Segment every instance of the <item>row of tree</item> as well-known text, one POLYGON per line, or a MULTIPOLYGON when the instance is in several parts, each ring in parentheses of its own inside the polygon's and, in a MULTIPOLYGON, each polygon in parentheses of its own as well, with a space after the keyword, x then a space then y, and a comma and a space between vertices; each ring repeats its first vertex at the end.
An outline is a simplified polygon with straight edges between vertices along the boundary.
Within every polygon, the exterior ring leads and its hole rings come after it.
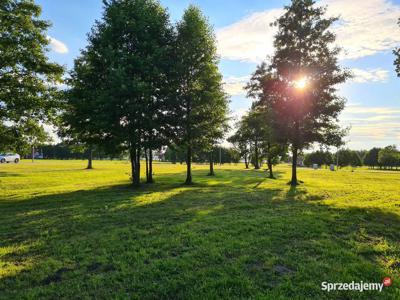
POLYGON ((340 167, 350 166, 354 167, 361 166, 367 166, 371 168, 389 169, 398 168, 400 165, 400 153, 394 145, 392 146, 388 146, 384 148, 373 148, 368 151, 360 150, 362 151, 356 151, 348 149, 342 149, 334 153, 321 150, 305 154, 304 163, 307 166, 312 166, 314 163, 321 166, 324 165, 336 164, 340 167))
MULTIPOLYGON (((132 183, 140 184, 141 158, 146 160, 147 182, 152 182, 152 163, 154 151, 167 147, 183 149, 187 166, 186 184, 192 183, 191 164, 193 158, 208 153, 211 171, 215 154, 213 150, 227 129, 228 100, 222 86, 222 77, 219 71, 215 37, 211 26, 198 8, 190 6, 176 25, 171 23, 167 11, 155 0, 104 0, 104 12, 101 20, 97 21, 88 36, 88 45, 76 60, 67 82, 69 88, 63 92, 58 88, 64 73, 62 66, 49 62, 47 54, 50 41, 47 34, 49 23, 40 19, 41 8, 31 0, 5 0, 0 3, 0 142, 0 149, 25 149, 26 145, 35 146, 47 139, 43 124, 53 124, 59 127, 59 132, 66 142, 87 151, 90 163, 94 148, 111 156, 129 155, 132 168, 132 183)), ((325 17, 326 8, 316 6, 314 0, 292 0, 273 25, 278 29, 274 41, 274 55, 258 66, 246 88, 249 98, 253 99, 252 109, 237 123, 237 130, 230 140, 248 165, 252 162, 257 169, 264 159, 273 178, 272 166, 290 151, 292 159, 292 174, 291 185, 297 185, 297 163, 299 153, 316 143, 339 147, 346 132, 338 124, 338 117, 346 101, 337 94, 337 85, 346 81, 352 75, 338 64, 339 48, 335 46, 335 36, 330 29, 337 18, 325 17)), ((379 157, 384 166, 393 166, 396 150, 386 148, 379 157)), ((400 75, 400 49, 396 49, 396 70, 400 75)))
POLYGON ((192 184, 191 163, 195 152, 206 151, 211 153, 217 141, 222 138, 227 126, 228 101, 222 85, 222 77, 218 69, 218 58, 216 52, 216 43, 212 28, 197 7, 191 6, 185 11, 181 21, 175 25, 171 24, 166 10, 155 0, 136 0, 116 1, 104 1, 104 11, 102 19, 95 24, 88 38, 89 44, 76 61, 68 84, 71 88, 65 94, 64 113, 60 119, 63 136, 72 143, 81 144, 90 150, 94 147, 99 147, 112 154, 128 153, 131 161, 132 181, 137 186, 140 182, 140 164, 143 157, 146 161, 147 183, 153 182, 152 172, 153 151, 172 144, 178 145, 185 153, 185 161, 187 165, 187 184, 192 184))
MULTIPOLYGON (((210 174, 213 174, 213 164, 216 163, 224 164, 227 163, 238 163, 241 158, 240 153, 233 148, 228 148, 220 146, 216 146, 210 151, 199 151, 193 155, 193 161, 200 163, 210 162, 210 174)), ((165 149, 165 150, 160 156, 162 160, 174 163, 184 163, 186 159, 186 154, 185 150, 175 145, 171 145, 165 149)))
MULTIPOLYGON (((177 24, 171 24, 166 10, 155 0, 105 0, 103 18, 97 22, 88 36, 88 45, 77 59, 67 82, 70 88, 60 96, 57 88, 64 70, 60 66, 48 62, 46 53, 49 42, 46 32, 49 24, 39 19, 40 8, 29 0, 6 0, 1 3, 1 25, 4 50, 0 76, 1 122, 0 133, 18 142, 36 134, 28 124, 39 126, 41 122, 53 122, 56 116, 61 135, 70 142, 87 149, 90 154, 95 146, 113 154, 129 153, 132 167, 132 180, 134 184, 140 184, 140 159, 146 157, 147 181, 152 182, 152 154, 154 149, 173 144, 185 149, 187 169, 186 183, 192 183, 191 164, 194 151, 210 151, 226 130, 228 102, 222 87, 222 77, 219 72, 215 38, 211 27, 198 8, 190 6, 177 24), (61 107, 63 114, 57 113, 61 107)), ((255 149, 253 157, 249 157, 258 169, 261 157, 266 156, 272 177, 272 165, 283 149, 290 148, 292 155, 292 186, 297 184, 296 166, 299 152, 316 142, 329 145, 340 144, 343 133, 336 122, 345 101, 337 95, 336 85, 345 81, 351 75, 337 64, 340 50, 334 46, 335 36, 329 29, 337 19, 324 17, 326 8, 316 7, 313 0, 293 0, 273 25, 278 28, 274 43, 275 55, 258 67, 247 87, 249 97, 255 99, 252 110, 239 125, 240 132, 232 140, 243 151, 242 143, 247 140, 247 149, 255 149), (300 83, 308 82, 306 88, 300 89, 300 83), (252 122, 264 124, 246 126, 252 122)))

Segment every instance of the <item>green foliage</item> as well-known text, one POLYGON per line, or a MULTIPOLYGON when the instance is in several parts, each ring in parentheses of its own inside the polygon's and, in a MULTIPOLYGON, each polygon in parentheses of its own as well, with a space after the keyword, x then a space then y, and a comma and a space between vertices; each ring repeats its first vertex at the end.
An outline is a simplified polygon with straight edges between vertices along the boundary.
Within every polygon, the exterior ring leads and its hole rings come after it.
POLYGON ((316 151, 314 152, 305 154, 304 163, 307 166, 312 166, 313 164, 317 164, 320 166, 324 165, 328 165, 334 163, 334 159, 331 153, 327 151, 316 151))
POLYGON ((102 131, 100 129, 103 124, 100 123, 99 116, 101 112, 100 107, 99 94, 100 96, 99 88, 102 84, 101 80, 103 76, 98 70, 95 70, 89 57, 89 53, 93 49, 87 49, 86 51, 82 51, 81 56, 74 61, 74 68, 70 73, 70 77, 67 82, 70 88, 64 92, 64 109, 63 114, 59 117, 60 124, 59 128, 60 134, 68 143, 81 148, 83 152, 88 148, 94 145, 100 145, 102 140, 102 131))
POLYGON ((367 166, 374 168, 375 166, 379 166, 378 155, 381 148, 377 148, 375 147, 373 148, 367 152, 364 158, 364 164, 367 166))
POLYGON ((170 131, 167 114, 171 111, 168 95, 170 59, 172 52, 171 48, 173 40, 172 30, 166 10, 156 0, 130 0, 128 1, 114 1, 106 2, 102 20, 94 26, 89 37, 89 45, 76 61, 70 82, 72 89, 67 95, 68 103, 64 119, 71 129, 70 135, 87 144, 97 144, 111 153, 119 154, 126 151, 130 154, 132 165, 132 179, 134 184, 140 184, 140 160, 143 150, 154 149, 166 143, 166 134, 170 131))
POLYGON ((353 167, 362 166, 362 159, 357 152, 349 149, 341 149, 335 154, 335 158, 338 159, 338 164, 340 167, 351 166, 353 167))
POLYGON ((386 168, 391 168, 400 166, 400 153, 397 149, 395 145, 391 146, 388 146, 380 150, 378 154, 378 164, 386 168))
MULTIPOLYGON (((393 54, 395 55, 395 62, 394 60, 395 70, 396 72, 398 77, 400 77, 400 48, 397 48, 393 50, 393 54)), ((399 18, 398 23, 400 26, 400 20, 399 18)))
MULTIPOLYGON (((49 27, 49 23, 40 19, 41 8, 32 1, 26 0, 2 0, 0 4, 0 54, 1 58, 0 67, 0 147, 17 149, 28 145, 22 145, 25 140, 20 136, 31 136, 36 133, 41 134, 39 122, 51 122, 54 117, 59 106, 59 97, 56 85, 61 82, 63 70, 59 65, 49 62, 47 56, 49 41, 46 31, 49 27)), ((43 136, 36 136, 39 141, 43 136)))
POLYGON ((339 145, 344 132, 338 125, 338 114, 343 110, 345 101, 337 93, 337 84, 345 82, 350 75, 348 71, 341 68, 338 63, 338 56, 340 49, 334 46, 335 36, 329 29, 337 19, 325 17, 326 8, 316 7, 314 1, 308 0, 293 0, 290 5, 286 7, 283 15, 273 24, 278 27, 278 32, 275 37, 274 45, 276 50, 270 68, 270 73, 274 75, 266 87, 270 92, 266 99, 273 112, 277 134, 282 140, 291 144, 293 153, 293 175, 291 185, 297 185, 296 165, 298 150, 306 148, 315 142, 330 145, 339 145), (302 90, 295 87, 297 80, 305 80, 306 85, 302 90))
POLYGON ((222 87, 222 76, 218 69, 218 58, 216 50, 216 40, 211 26, 198 8, 194 6, 189 6, 177 26, 177 35, 175 47, 175 69, 176 103, 174 110, 176 115, 177 125, 175 129, 175 143, 187 149, 187 174, 186 183, 190 184, 192 182, 190 161, 195 150, 211 150, 217 140, 222 138, 227 126, 228 101, 222 87))
POLYGON ((164 155, 164 160, 170 162, 174 163, 174 164, 178 162, 181 164, 186 161, 186 152, 184 148, 176 146, 177 145, 172 144, 166 148, 164 155))
POLYGON ((180 147, 201 150, 211 149, 218 139, 222 138, 227 126, 227 99, 222 88, 222 77, 218 70, 215 40, 212 31, 205 18, 197 8, 191 7, 186 11, 174 34, 167 11, 155 0, 106 1, 102 20, 95 25, 89 37, 89 45, 77 60, 69 82, 72 88, 66 94, 65 112, 62 120, 67 138, 89 145, 99 145, 111 153, 122 153, 126 151, 130 154, 132 165, 132 180, 135 185, 140 184, 140 160, 143 154, 147 157, 146 164, 148 181, 152 181, 151 177, 152 150, 160 149, 175 140, 180 147))
POLYGON ((239 153, 240 157, 244 158, 246 166, 247 169, 248 167, 248 160, 250 153, 250 137, 249 137, 247 125, 243 118, 234 126, 237 128, 235 133, 227 139, 233 146, 235 150, 239 153))

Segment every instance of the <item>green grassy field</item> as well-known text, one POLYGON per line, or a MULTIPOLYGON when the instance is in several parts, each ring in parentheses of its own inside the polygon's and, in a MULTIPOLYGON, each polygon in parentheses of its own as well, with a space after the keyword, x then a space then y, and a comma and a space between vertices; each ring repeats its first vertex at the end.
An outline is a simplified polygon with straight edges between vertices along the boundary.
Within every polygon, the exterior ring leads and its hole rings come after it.
POLYGON ((244 170, 243 165, 216 167, 216 177, 207 177, 207 166, 194 165, 194 186, 183 186, 185 165, 155 164, 155 184, 134 189, 129 186, 129 164, 125 162, 94 161, 95 170, 84 170, 85 161, 38 161, 33 164, 27 161, 17 164, 0 164, 0 299, 55 299, 59 298, 136 299, 233 299, 237 298, 272 299, 400 299, 400 173, 362 169, 333 172, 326 170, 299 169, 299 179, 305 182, 296 189, 288 187, 290 172, 288 165, 277 166, 277 179, 266 179, 266 171, 244 170), (348 282, 354 281, 381 282, 384 276, 391 276, 395 283, 381 292, 321 292, 321 281, 348 282))

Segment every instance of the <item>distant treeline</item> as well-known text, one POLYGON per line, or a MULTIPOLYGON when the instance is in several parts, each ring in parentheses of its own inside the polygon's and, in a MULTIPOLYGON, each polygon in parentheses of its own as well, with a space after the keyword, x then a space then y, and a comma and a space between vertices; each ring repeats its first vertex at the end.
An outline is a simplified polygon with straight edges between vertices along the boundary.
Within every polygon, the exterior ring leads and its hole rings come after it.
MULTIPOLYGON (((88 154, 87 150, 64 143, 60 143, 53 145, 43 145, 38 149, 38 153, 43 156, 44 159, 58 159, 62 160, 73 159, 87 159, 88 154)), ((156 161, 157 160, 175 163, 185 163, 186 159, 186 153, 184 149, 174 146, 176 147, 168 147, 162 151, 154 151, 156 161)), ((215 163, 238 163, 240 160, 240 153, 233 148, 215 147, 212 153, 213 159, 215 163)), ((111 156, 96 148, 93 152, 93 159, 128 159, 128 154, 115 157, 116 156, 111 157, 111 156)), ((209 162, 210 156, 210 152, 200 152, 194 156, 192 161, 199 163, 204 163, 209 162)), ((141 159, 145 159, 144 155, 141 159)))
MULTIPOLYGON (((75 159, 83 159, 81 160, 87 159, 88 155, 88 150, 74 146, 72 146, 66 143, 60 143, 53 145, 51 144, 47 145, 43 145, 39 147, 38 152, 42 155, 44 159, 58 159, 62 160, 75 159)), ((124 157, 112 157, 108 154, 107 154, 100 150, 97 149, 93 151, 93 159, 119 159, 124 157)))
MULTIPOLYGON (((212 158, 214 163, 238 163, 240 160, 240 153, 236 150, 232 148, 219 147, 215 147, 211 153, 212 158)), ((176 147, 170 147, 166 148, 166 150, 163 155, 162 160, 174 163, 184 163, 186 160, 186 153, 184 148, 176 147)), ((193 161, 199 163, 205 163, 210 161, 210 152, 206 152, 202 151, 204 152, 200 152, 193 157, 193 161)))
POLYGON ((360 166, 367 166, 371 168, 390 169, 398 169, 400 166, 400 151, 394 146, 388 146, 384 148, 373 148, 369 151, 365 150, 356 151, 348 149, 342 149, 335 153, 333 153, 326 151, 316 151, 305 155, 304 161, 304 165, 311 166, 314 164, 323 165, 338 164, 339 167, 351 166, 355 167, 360 166))

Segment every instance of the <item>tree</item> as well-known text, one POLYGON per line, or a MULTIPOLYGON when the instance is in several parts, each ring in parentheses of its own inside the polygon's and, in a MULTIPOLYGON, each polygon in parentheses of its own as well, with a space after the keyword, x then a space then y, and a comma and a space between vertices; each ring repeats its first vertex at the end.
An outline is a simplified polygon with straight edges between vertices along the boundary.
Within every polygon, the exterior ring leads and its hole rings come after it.
POLYGON ((249 167, 249 162, 250 146, 249 148, 250 140, 248 134, 247 125, 244 121, 243 119, 237 123, 235 127, 237 128, 236 132, 231 136, 228 138, 228 142, 232 143, 237 152, 239 153, 240 157, 244 157, 245 168, 248 169, 249 167))
POLYGON ((388 146, 380 150, 378 154, 378 161, 380 165, 384 166, 385 170, 387 168, 393 169, 391 168, 395 167, 397 168, 400 164, 400 154, 395 145, 391 146, 388 146))
MULTIPOLYGON (((397 48, 393 50, 393 54, 395 55, 395 62, 394 60, 395 70, 396 72, 398 77, 400 77, 400 48, 397 48)), ((400 19, 399 17, 398 24, 399 26, 400 24, 400 19)))
POLYGON ((132 174, 132 182, 135 186, 140 184, 140 163, 143 152, 153 148, 155 143, 155 136, 161 136, 165 127, 165 113, 171 111, 166 100, 166 86, 171 86, 168 82, 168 68, 171 60, 172 30, 166 10, 155 0, 117 0, 113 1, 105 1, 105 10, 101 21, 96 23, 89 37, 89 45, 83 55, 83 72, 86 72, 85 68, 89 67, 89 74, 86 79, 95 78, 96 87, 95 94, 87 90, 91 86, 87 82, 83 87, 90 99, 89 107, 93 108, 92 101, 94 101, 96 109, 90 112, 90 123, 96 127, 89 133, 97 132, 98 136, 96 140, 108 152, 117 154, 126 151, 130 155, 132 174))
POLYGON ((338 165, 341 167, 350 166, 355 167, 360 166, 362 165, 362 161, 356 151, 353 151, 349 149, 340 149, 336 154, 336 156, 338 160, 338 165))
POLYGON ((82 152, 86 152, 88 161, 87 169, 92 169, 93 151, 94 147, 100 144, 101 138, 99 128, 99 107, 97 99, 99 93, 97 88, 101 85, 103 75, 99 70, 95 70, 91 63, 89 56, 93 50, 89 47, 85 50, 83 50, 80 57, 75 60, 74 64, 74 68, 70 73, 70 79, 67 81, 70 88, 64 92, 64 97, 65 101, 63 114, 59 118, 60 121, 59 132, 61 136, 67 139, 68 143, 78 148, 82 152))
POLYGON ((50 42, 46 32, 50 25, 49 23, 40 19, 41 8, 32 1, 26 0, 5 0, 0 2, 0 54, 1 58, 0 65, 0 123, 1 143, 7 142, 9 148, 22 147, 20 137, 27 134, 32 137, 36 133, 40 135, 36 138, 41 139, 40 123, 51 122, 56 113, 59 102, 57 84, 61 82, 61 77, 63 73, 63 68, 56 64, 50 63, 47 56, 48 46, 50 42))
POLYGON ((186 158, 185 149, 182 148, 177 146, 178 145, 171 144, 173 145, 169 145, 166 150, 164 156, 165 161, 168 161, 173 163, 174 165, 177 161, 178 162, 181 164, 186 161, 186 158))
POLYGON ((308 147, 315 142, 328 145, 337 144, 345 133, 338 125, 338 114, 343 110, 345 101, 337 95, 336 85, 344 82, 350 77, 350 73, 338 66, 338 56, 340 49, 332 45, 335 40, 335 35, 328 29, 338 18, 324 18, 326 9, 314 6, 314 0, 293 0, 290 6, 285 7, 285 13, 273 24, 279 28, 274 43, 276 51, 271 61, 270 72, 273 76, 271 80, 267 81, 264 88, 270 92, 266 100, 273 111, 276 134, 282 141, 286 141, 291 145, 292 157, 292 177, 290 183, 293 187, 298 184, 297 175, 297 160, 299 151, 308 147))
MULTIPOLYGON (((272 108, 268 99, 271 91, 268 89, 269 83, 275 79, 268 69, 267 64, 264 62, 259 65, 246 86, 247 93, 247 97, 254 99, 252 110, 253 110, 253 117, 256 127, 258 127, 258 133, 262 148, 263 154, 267 161, 269 172, 269 177, 274 179, 273 172, 273 165, 278 163, 281 156, 285 155, 287 151, 287 146, 285 142, 278 140, 273 124, 273 118, 272 108)), ((258 140, 255 144, 255 150, 256 158, 258 158, 258 140)), ((250 123, 248 127, 253 127, 250 123)))
POLYGON ((218 69, 218 58, 216 50, 216 43, 212 28, 197 7, 189 5, 177 27, 177 36, 175 52, 176 84, 176 96, 177 102, 175 108, 177 124, 176 129, 176 143, 185 148, 187 169, 186 184, 192 184, 191 164, 194 150, 200 151, 211 146, 221 135, 225 127, 228 108, 227 99, 222 86, 222 76, 218 69))
POLYGON ((365 165, 370 167, 375 168, 375 166, 380 166, 378 159, 378 155, 381 148, 377 148, 375 147, 373 148, 367 152, 364 158, 364 163, 365 165))
POLYGON ((26 154, 30 153, 32 162, 34 162, 36 150, 39 146, 45 144, 43 143, 51 142, 51 138, 45 130, 43 126, 38 124, 35 120, 28 119, 25 123, 23 127, 18 128, 18 129, 15 133, 16 142, 13 147, 21 154, 26 154))
POLYGON ((333 161, 332 154, 327 151, 314 151, 316 152, 312 152, 305 155, 304 164, 307 166, 311 166, 314 164, 323 165, 327 165, 332 163, 333 161))
POLYGON ((261 157, 260 152, 261 144, 263 140, 268 134, 268 129, 269 129, 266 125, 266 119, 267 117, 264 110, 263 112, 261 109, 253 108, 248 114, 244 116, 244 120, 247 124, 248 132, 251 142, 252 141, 251 145, 253 149, 254 158, 253 156, 254 164, 254 169, 260 169, 260 163, 261 157))

